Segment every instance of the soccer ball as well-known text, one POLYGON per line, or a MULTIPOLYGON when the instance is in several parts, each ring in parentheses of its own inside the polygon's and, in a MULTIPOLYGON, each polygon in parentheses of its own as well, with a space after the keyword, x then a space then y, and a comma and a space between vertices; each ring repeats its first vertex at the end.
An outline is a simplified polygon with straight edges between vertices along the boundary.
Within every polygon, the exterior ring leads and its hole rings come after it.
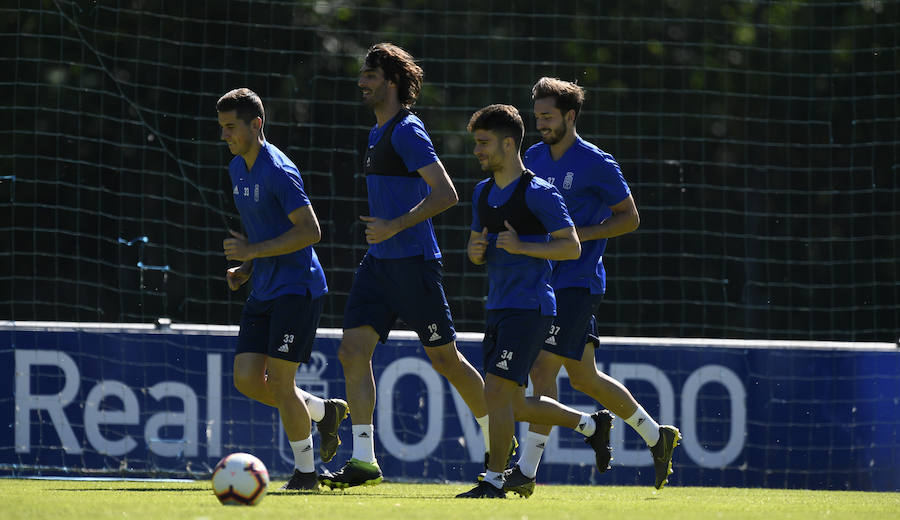
POLYGON ((215 495, 223 505, 256 505, 263 499, 266 493, 269 480, 268 472, 264 464, 256 457, 247 453, 233 453, 223 458, 216 466, 212 478, 212 485, 215 495))

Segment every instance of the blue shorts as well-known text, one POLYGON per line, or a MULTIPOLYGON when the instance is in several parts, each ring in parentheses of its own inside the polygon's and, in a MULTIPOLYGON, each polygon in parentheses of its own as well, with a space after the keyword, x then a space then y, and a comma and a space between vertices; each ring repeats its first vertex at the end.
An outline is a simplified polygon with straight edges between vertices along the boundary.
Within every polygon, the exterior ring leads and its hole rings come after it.
POLYGON ((263 301, 250 297, 243 308, 237 345, 236 354, 247 353, 257 353, 288 361, 304 363, 309 361, 313 344, 323 307, 324 297, 312 299, 309 294, 303 295, 290 294, 278 297, 272 300, 263 301))
POLYGON ((420 256, 395 259, 379 259, 367 254, 361 262, 355 275, 345 309, 343 325, 344 330, 367 325, 375 329, 381 341, 385 342, 398 317, 416 333, 424 347, 442 346, 455 340, 456 334, 442 283, 442 263, 438 260, 426 260, 420 256))
POLYGON ((526 386, 531 368, 542 348, 542 341, 553 320, 553 316, 543 316, 538 309, 531 310, 521 309, 502 309, 498 310, 487 310, 486 323, 483 342, 483 359, 485 372, 517 383, 522 386, 526 386))
POLYGON ((596 349, 599 344, 595 314, 596 309, 603 298, 602 294, 594 295, 586 288, 563 288, 555 291, 557 304, 557 314, 543 344, 543 350, 562 357, 581 361, 585 347, 589 342, 594 344, 596 349))

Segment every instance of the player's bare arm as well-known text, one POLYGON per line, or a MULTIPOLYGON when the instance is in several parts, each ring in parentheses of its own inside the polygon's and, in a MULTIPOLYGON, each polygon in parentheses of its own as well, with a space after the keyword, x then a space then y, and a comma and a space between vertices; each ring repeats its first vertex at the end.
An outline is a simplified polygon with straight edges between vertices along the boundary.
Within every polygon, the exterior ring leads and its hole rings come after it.
POLYGON ((368 244, 374 244, 382 242, 392 237, 403 230, 409 228, 434 216, 457 204, 459 199, 453 183, 441 162, 437 161, 418 170, 419 174, 431 188, 431 192, 421 201, 406 213, 390 220, 369 216, 360 216, 360 220, 366 223, 366 240, 368 244))
POLYGON ((591 226, 579 227, 577 230, 579 238, 582 242, 591 240, 595 240, 615 237, 629 233, 637 229, 640 223, 639 214, 632 196, 628 195, 624 200, 610 207, 612 215, 601 223, 591 226))
POLYGON ((480 233, 473 231, 471 232, 467 247, 467 253, 471 262, 477 265, 483 265, 486 260, 485 255, 488 244, 487 233, 487 228, 485 227, 480 233))
POLYGON ((319 242, 321 238, 321 230, 317 218, 311 205, 305 205, 288 214, 293 226, 282 234, 272 239, 256 243, 250 243, 245 236, 238 232, 231 230, 232 237, 223 240, 223 247, 227 259, 247 262, 255 258, 259 258, 277 256, 294 252, 319 242))
POLYGON ((516 230, 505 220, 506 231, 499 232, 497 239, 497 247, 503 249, 512 254, 519 254, 532 257, 558 261, 576 259, 580 256, 581 252, 580 240, 574 226, 554 231, 550 233, 551 238, 549 242, 526 242, 519 239, 516 230))

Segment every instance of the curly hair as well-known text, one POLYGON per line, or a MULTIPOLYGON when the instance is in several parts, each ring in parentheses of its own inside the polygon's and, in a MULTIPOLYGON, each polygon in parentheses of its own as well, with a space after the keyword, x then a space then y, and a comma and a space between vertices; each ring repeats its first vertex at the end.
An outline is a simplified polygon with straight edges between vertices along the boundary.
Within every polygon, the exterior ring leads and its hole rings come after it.
POLYGON ((413 57, 405 50, 391 43, 384 42, 373 45, 369 50, 364 60, 364 67, 372 69, 380 67, 384 74, 385 79, 394 82, 398 87, 398 97, 400 104, 408 108, 415 104, 421 90, 423 75, 423 69, 415 63, 413 57))
POLYGON ((477 111, 472 115, 466 129, 472 134, 477 130, 484 130, 493 132, 503 139, 507 137, 513 138, 517 148, 520 148, 524 135, 524 124, 519 112, 514 106, 502 104, 494 104, 485 107, 477 111))

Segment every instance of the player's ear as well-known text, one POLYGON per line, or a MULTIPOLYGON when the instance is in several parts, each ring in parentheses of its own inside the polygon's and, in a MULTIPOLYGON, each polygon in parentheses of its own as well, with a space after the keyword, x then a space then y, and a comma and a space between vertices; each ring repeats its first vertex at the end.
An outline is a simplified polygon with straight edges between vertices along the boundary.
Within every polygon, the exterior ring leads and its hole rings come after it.
POLYGON ((257 116, 251 122, 251 127, 254 131, 261 132, 262 128, 262 120, 261 118, 257 116))
POLYGON ((516 151, 516 145, 515 140, 512 136, 503 137, 502 144, 504 152, 508 153, 516 151))

